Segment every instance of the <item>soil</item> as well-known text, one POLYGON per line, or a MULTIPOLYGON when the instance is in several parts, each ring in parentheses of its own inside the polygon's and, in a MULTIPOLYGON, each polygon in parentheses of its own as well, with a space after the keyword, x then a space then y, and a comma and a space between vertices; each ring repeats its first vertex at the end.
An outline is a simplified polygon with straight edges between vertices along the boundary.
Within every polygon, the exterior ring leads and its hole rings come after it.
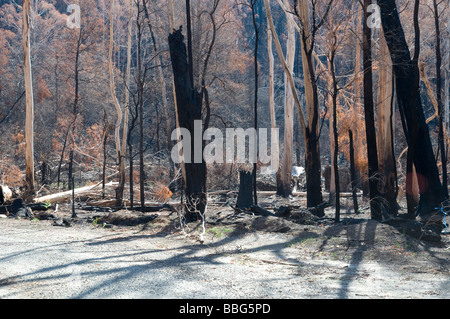
MULTIPOLYGON (((0 218, 0 259, 3 265, 0 270, 0 298, 249 298, 337 298, 341 299, 366 298, 450 298, 450 235, 442 234, 439 242, 414 238, 390 225, 370 219, 368 208, 362 202, 360 214, 356 214, 345 206, 351 202, 345 199, 339 224, 334 222, 334 208, 326 208, 324 218, 318 218, 302 209, 294 210, 289 217, 261 216, 235 211, 229 204, 228 198, 214 198, 208 206, 204 229, 200 221, 181 226, 179 214, 168 209, 157 212, 143 213, 124 210, 113 212, 96 212, 77 209, 77 218, 71 218, 71 208, 60 204, 57 212, 49 211, 56 219, 40 220, 0 218), (69 284, 75 277, 80 284, 69 284)), ((278 207, 292 205, 305 206, 302 199, 281 199, 273 196, 262 199, 260 205, 270 211, 276 211, 278 207)))

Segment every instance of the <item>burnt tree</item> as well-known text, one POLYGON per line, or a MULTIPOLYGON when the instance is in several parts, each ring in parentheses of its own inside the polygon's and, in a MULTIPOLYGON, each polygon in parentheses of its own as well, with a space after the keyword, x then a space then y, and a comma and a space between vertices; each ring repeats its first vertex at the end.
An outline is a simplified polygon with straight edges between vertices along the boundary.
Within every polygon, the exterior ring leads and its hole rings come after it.
MULTIPOLYGON (((191 79, 191 67, 188 62, 187 52, 181 28, 179 30, 175 30, 169 36, 169 45, 177 103, 178 127, 187 129, 191 134, 194 138, 194 122, 202 119, 202 94, 194 88, 191 79)), ((203 158, 203 145, 202 148, 202 154, 194 154, 196 142, 192 137, 189 141, 190 152, 193 156, 194 160, 188 160, 181 164, 185 166, 184 187, 184 191, 186 196, 185 211, 185 215, 186 221, 198 220, 198 212, 204 214, 207 202, 206 189, 206 178, 207 174, 206 167, 206 163, 203 158)), ((186 147, 185 143, 182 148, 186 147)))
POLYGON ((254 198, 252 197, 253 181, 253 177, 255 173, 256 172, 245 171, 247 170, 242 170, 239 172, 240 180, 239 193, 238 193, 236 205, 239 208, 243 209, 247 209, 251 207, 255 204, 254 202, 254 198))
POLYGON ((378 160, 374 112, 373 91, 372 68, 372 56, 371 52, 372 48, 371 41, 371 28, 369 27, 367 22, 369 18, 368 6, 371 4, 371 0, 364 0, 363 6, 364 10, 363 23, 363 43, 362 47, 363 55, 363 71, 364 109, 366 133, 368 160, 369 191, 370 195, 370 200, 371 218, 377 220, 381 220, 380 194, 378 190, 378 182, 376 175, 378 172, 378 160))
POLYGON ((416 38, 415 53, 413 58, 411 58, 409 49, 400 20, 396 5, 395 0, 378 0, 378 2, 384 34, 389 50, 393 65, 395 75, 397 99, 401 116, 403 117, 405 135, 408 145, 408 152, 414 164, 417 173, 421 181, 419 184, 420 198, 419 204, 416 211, 416 215, 423 217, 433 212, 435 207, 438 207, 445 198, 445 194, 439 177, 439 173, 431 142, 428 126, 425 119, 419 88, 420 78, 417 60, 419 45, 418 37, 419 33, 418 23, 415 23, 416 38))

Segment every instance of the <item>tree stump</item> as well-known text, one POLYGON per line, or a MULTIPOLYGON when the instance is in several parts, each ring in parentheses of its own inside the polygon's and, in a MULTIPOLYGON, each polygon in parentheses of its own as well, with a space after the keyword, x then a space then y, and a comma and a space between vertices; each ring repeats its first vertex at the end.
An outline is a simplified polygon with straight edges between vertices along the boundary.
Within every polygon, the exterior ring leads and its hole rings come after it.
POLYGON ((240 183, 238 195, 236 205, 239 208, 243 209, 247 209, 253 206, 254 204, 252 192, 253 186, 253 176, 252 172, 243 170, 242 169, 239 173, 240 177, 240 183))

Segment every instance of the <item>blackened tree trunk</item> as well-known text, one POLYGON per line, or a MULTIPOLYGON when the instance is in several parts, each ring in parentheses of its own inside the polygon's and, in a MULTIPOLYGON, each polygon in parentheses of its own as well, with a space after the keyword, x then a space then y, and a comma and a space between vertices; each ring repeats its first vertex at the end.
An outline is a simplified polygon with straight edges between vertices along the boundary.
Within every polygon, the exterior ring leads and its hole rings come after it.
POLYGON ((438 106, 438 116, 439 128, 438 135, 439 145, 441 156, 442 178, 442 182, 444 191, 446 196, 448 197, 447 164, 447 155, 444 137, 444 117, 442 95, 442 86, 441 67, 442 63, 441 46, 441 35, 439 21, 439 17, 438 4, 436 0, 433 0, 433 5, 435 25, 436 35, 436 44, 435 48, 436 62, 436 98, 438 106))
POLYGON ((50 173, 49 171, 50 167, 45 160, 44 160, 41 165, 41 185, 45 185, 49 183, 48 174, 50 173))
POLYGON ((242 170, 239 173, 240 179, 240 183, 238 195, 236 205, 239 208, 243 209, 247 209, 254 205, 254 201, 252 196, 252 192, 253 178, 254 173, 248 171, 242 170))
MULTIPOLYGON (((330 0, 325 11, 326 12, 318 24, 315 15, 315 2, 311 2, 313 14, 312 24, 310 21, 310 15, 307 0, 301 0, 299 1, 294 1, 294 7, 295 15, 297 16, 302 27, 300 36, 301 42, 302 61, 307 113, 307 127, 303 129, 305 145, 305 164, 307 196, 307 207, 316 207, 322 204, 323 200, 321 184, 321 166, 319 137, 319 105, 317 81, 313 59, 313 53, 316 33, 326 18, 333 0, 330 0)), ((318 209, 315 214, 320 217, 324 216, 324 209, 318 209)))
POLYGON ((75 87, 73 107, 73 121, 71 127, 71 135, 70 142, 69 159, 68 182, 69 188, 74 187, 74 183, 70 182, 74 179, 73 174, 74 147, 75 137, 75 123, 77 119, 79 111, 78 107, 79 99, 79 82, 80 64, 79 66, 80 59, 82 40, 82 32, 80 28, 77 44, 75 59, 75 66, 74 75, 75 87))
MULTIPOLYGON (((206 192, 206 164, 203 158, 203 154, 195 154, 194 121, 202 119, 202 96, 192 85, 190 79, 190 67, 187 61, 187 56, 186 47, 183 41, 184 37, 180 28, 169 35, 169 46, 172 63, 173 74, 176 94, 178 121, 179 127, 187 129, 191 134, 190 145, 192 157, 194 161, 187 161, 183 164, 185 168, 184 187, 186 197, 185 210, 185 217, 187 222, 195 220, 199 217, 197 213, 204 213, 207 201, 206 192)), ((203 144, 202 142, 197 141, 197 143, 203 144)))
POLYGON ((367 23, 369 17, 371 13, 366 11, 368 11, 368 7, 371 3, 371 0, 364 0, 363 11, 364 16, 363 23, 363 78, 364 104, 368 160, 369 191, 370 197, 371 218, 377 220, 382 220, 380 202, 379 203, 380 195, 378 189, 378 180, 376 176, 378 172, 378 160, 374 112, 373 91, 371 41, 371 30, 367 23))
MULTIPOLYGON (((320 159, 320 152, 318 140, 319 140, 318 132, 315 130, 308 130, 306 135, 305 152, 305 168, 307 195, 307 207, 312 208, 316 207, 322 204, 323 200, 321 184, 321 164, 320 159)), ((324 213, 323 209, 319 209, 314 212, 318 217, 323 217, 324 213)))
MULTIPOLYGON (((257 15, 255 6, 258 0, 252 0, 250 5, 252 13, 252 20, 255 33, 255 40, 254 63, 254 128, 257 133, 258 127, 258 58, 259 36, 259 28, 257 24, 256 19, 257 15)), ((257 160, 253 164, 253 199, 256 206, 257 204, 257 182, 256 178, 257 172, 257 160)), ((258 145, 256 142, 256 148, 258 145)))
MULTIPOLYGON (((329 61, 329 68, 331 72, 332 84, 332 123, 333 141, 332 145, 333 147, 331 151, 332 155, 332 159, 333 167, 332 171, 334 174, 334 184, 335 191, 334 195, 335 207, 335 221, 337 224, 340 220, 340 183, 339 179, 338 158, 339 144, 337 124, 337 107, 338 89, 335 68, 336 44, 336 33, 333 37, 334 41, 331 54, 329 61)), ((331 190, 330 193, 331 196, 331 190)))
MULTIPOLYGON (((314 64, 312 59, 314 46, 315 34, 326 18, 333 0, 330 0, 326 11, 319 24, 315 24, 317 16, 313 18, 313 24, 310 29, 308 4, 306 0, 294 1, 294 9, 295 15, 302 26, 300 38, 302 56, 303 74, 305 86, 305 94, 307 110, 307 119, 305 118, 303 110, 299 100, 292 74, 285 60, 279 40, 276 32, 271 13, 270 5, 268 0, 264 0, 264 4, 266 9, 267 17, 280 60, 284 70, 287 75, 299 116, 299 120, 305 144, 305 162, 307 197, 307 207, 312 208, 317 207, 323 204, 323 199, 321 185, 321 173, 319 139, 319 103, 317 89, 317 81, 314 70, 314 64)), ((324 212, 322 208, 314 209, 314 214, 320 217, 324 216, 324 212)), ((314 1, 311 5, 315 5, 314 1)), ((315 12, 315 8, 311 11, 315 12)))
MULTIPOLYGON (((377 0, 380 7, 381 18, 384 34, 392 60, 396 83, 396 90, 399 107, 405 123, 404 129, 408 145, 408 150, 414 151, 411 155, 420 181, 419 185, 420 195, 419 205, 416 214, 423 217, 433 212, 435 207, 438 207, 445 198, 445 194, 439 177, 439 173, 433 151, 428 127, 424 115, 419 89, 419 72, 416 55, 415 58, 411 59, 409 49, 399 17, 395 1, 393 0, 377 0)), ((416 35, 416 49, 418 49, 418 40, 416 35)))
POLYGON ((140 202, 142 211, 146 210, 145 209, 145 183, 144 154, 143 156, 144 150, 143 142, 144 134, 143 116, 144 108, 144 90, 146 79, 146 73, 148 69, 145 67, 143 67, 141 43, 142 39, 143 30, 142 21, 140 18, 140 14, 142 13, 139 2, 137 2, 137 16, 136 20, 137 42, 137 98, 137 107, 136 109, 138 118, 139 134, 139 170, 140 202))
POLYGON ((351 179, 352 195, 353 201, 354 211, 357 215, 359 213, 359 209, 358 204, 356 190, 356 178, 355 167, 353 139, 353 134, 352 130, 348 129, 349 139, 350 159, 350 167, 351 179))

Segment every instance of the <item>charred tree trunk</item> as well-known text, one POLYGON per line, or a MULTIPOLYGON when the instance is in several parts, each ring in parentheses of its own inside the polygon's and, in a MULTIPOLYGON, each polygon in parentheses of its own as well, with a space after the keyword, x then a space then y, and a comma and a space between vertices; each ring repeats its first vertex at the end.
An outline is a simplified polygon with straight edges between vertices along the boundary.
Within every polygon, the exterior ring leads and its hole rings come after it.
POLYGON ((73 174, 74 146, 75 140, 75 124, 77 120, 78 116, 79 90, 79 82, 80 64, 79 66, 80 59, 82 40, 82 33, 81 29, 80 29, 77 41, 77 45, 75 57, 74 83, 75 85, 74 95, 73 110, 73 121, 70 126, 69 143, 70 146, 69 151, 69 159, 68 182, 68 187, 69 191, 74 184, 75 183, 70 182, 74 179, 73 174))
POLYGON ((379 203, 380 196, 378 189, 378 181, 377 177, 378 169, 378 160, 374 112, 373 91, 371 41, 371 30, 367 23, 370 13, 367 8, 371 4, 371 0, 364 0, 363 12, 364 16, 363 23, 363 76, 364 106, 365 116, 366 134, 368 158, 368 170, 371 218, 379 221, 382 219, 380 201, 379 203))
MULTIPOLYGON (((319 104, 315 71, 313 60, 313 54, 315 37, 318 27, 315 23, 317 18, 313 16, 313 22, 311 26, 309 15, 308 3, 304 0, 294 1, 294 10, 303 27, 300 35, 301 41, 301 45, 303 72, 305 87, 306 106, 308 115, 307 118, 307 127, 303 131, 305 143, 305 164, 307 196, 307 207, 313 208, 322 204, 323 200, 321 184, 321 165, 319 139, 319 104)), ((324 215, 323 209, 318 209, 315 214, 320 217, 324 215)), ((332 1, 330 1, 328 7, 329 10, 332 1)))
POLYGON ((356 179, 354 152, 353 134, 352 130, 348 130, 349 138, 350 164, 351 182, 354 211, 357 215, 359 213, 358 200, 357 202, 356 185, 357 185, 356 180, 356 179))
POLYGON ((245 209, 249 208, 254 205, 254 201, 252 195, 253 175, 254 173, 247 171, 243 170, 239 172, 240 180, 239 192, 238 193, 236 205, 238 208, 245 209))
MULTIPOLYGON (((257 0, 252 0, 251 3, 252 18, 255 35, 255 40, 254 63, 254 126, 256 133, 258 130, 258 59, 259 37, 259 28, 256 21, 256 17, 257 15, 255 7, 257 0)), ((253 192, 254 202, 257 206, 257 182, 256 178, 257 172, 257 159, 253 164, 253 192)), ((259 146, 256 142, 256 148, 259 146)))
MULTIPOLYGON (((301 39, 302 60, 306 102, 307 108, 307 120, 305 117, 295 86, 292 74, 285 60, 279 40, 276 33, 271 13, 270 5, 268 0, 264 0, 264 4, 266 9, 267 17, 280 60, 289 82, 299 116, 299 120, 305 144, 305 165, 307 189, 307 206, 310 208, 318 207, 322 204, 323 200, 321 185, 321 172, 319 142, 319 118, 317 85, 312 58, 314 43, 314 35, 319 26, 313 26, 313 35, 310 34, 309 13, 308 6, 305 0, 299 1, 294 1, 294 8, 295 14, 299 19, 300 23, 303 27, 300 35, 301 39)), ((320 217, 324 216, 324 212, 322 208, 315 209, 313 213, 320 217)))
POLYGON ((139 143, 138 147, 139 161, 139 183, 140 189, 139 189, 141 209, 145 211, 145 173, 144 164, 144 126, 143 120, 144 114, 144 96, 145 92, 146 76, 148 70, 143 60, 142 40, 143 30, 143 22, 140 16, 143 11, 138 1, 137 4, 137 19, 136 17, 137 45, 137 89, 136 116, 137 125, 139 126, 139 143))
POLYGON ((194 88, 194 78, 193 63, 192 38, 191 17, 190 0, 186 0, 186 15, 187 33, 188 51, 187 55, 188 61, 188 71, 191 88, 194 88))
MULTIPOLYGON (((439 173, 433 151, 428 127, 424 115, 419 89, 419 73, 416 55, 414 59, 411 59, 410 53, 399 17, 396 5, 394 0, 378 0, 381 16, 381 20, 387 45, 392 59, 395 76, 397 98, 402 117, 404 117, 405 125, 404 129, 408 145, 408 152, 412 151, 411 156, 415 166, 419 178, 420 199, 416 214, 423 217, 433 212, 435 207, 438 207, 445 198, 445 194, 439 177, 439 173)), ((417 33, 418 29, 416 27, 416 49, 419 48, 417 33)))
MULTIPOLYGON (((177 104, 178 123, 180 128, 187 129, 194 138, 194 125, 195 121, 201 121, 202 117, 202 96, 196 89, 192 87, 190 79, 190 67, 187 61, 187 54, 183 36, 180 28, 169 35, 169 46, 172 64, 177 104)), ((204 214, 207 202, 206 191, 206 163, 203 158, 203 145, 201 148, 201 154, 196 154, 196 143, 204 144, 200 141, 196 141, 193 137, 188 145, 183 144, 183 147, 189 147, 194 160, 187 160, 184 164, 185 169, 184 184, 184 189, 186 197, 185 212, 186 221, 198 220, 198 216, 197 212, 204 214)))
POLYGON ((433 0, 433 5, 435 25, 436 35, 436 45, 435 49, 436 61, 436 97, 438 108, 438 115, 439 129, 438 134, 439 146, 441 155, 442 177, 442 183, 445 195, 448 197, 449 196, 448 192, 447 161, 447 153, 444 136, 444 118, 442 92, 442 86, 441 67, 442 63, 441 46, 441 35, 439 21, 439 14, 437 1, 433 0))
MULTIPOLYGON (((322 191, 321 184, 321 166, 319 158, 320 158, 320 153, 318 141, 319 137, 316 131, 312 130, 307 132, 305 144, 305 165, 307 196, 307 207, 312 208, 319 206, 323 201, 322 191)), ((323 217, 324 213, 323 209, 319 209, 314 212, 318 217, 323 217)))
POLYGON ((49 172, 50 167, 45 160, 44 160, 41 165, 41 185, 45 185, 49 183, 50 179, 48 178, 49 172))
MULTIPOLYGON (((333 163, 332 172, 334 175, 334 188, 335 220, 336 223, 340 221, 340 183, 339 179, 338 158, 339 144, 337 124, 337 106, 338 90, 336 74, 335 69, 335 61, 336 51, 333 47, 329 61, 329 67, 331 75, 332 83, 332 112, 331 116, 332 120, 332 129, 333 135, 332 142, 333 140, 331 154, 332 152, 332 165, 333 163)), ((334 44, 336 44, 336 39, 334 34, 334 44)), ((331 190, 330 193, 331 196, 331 190)))

